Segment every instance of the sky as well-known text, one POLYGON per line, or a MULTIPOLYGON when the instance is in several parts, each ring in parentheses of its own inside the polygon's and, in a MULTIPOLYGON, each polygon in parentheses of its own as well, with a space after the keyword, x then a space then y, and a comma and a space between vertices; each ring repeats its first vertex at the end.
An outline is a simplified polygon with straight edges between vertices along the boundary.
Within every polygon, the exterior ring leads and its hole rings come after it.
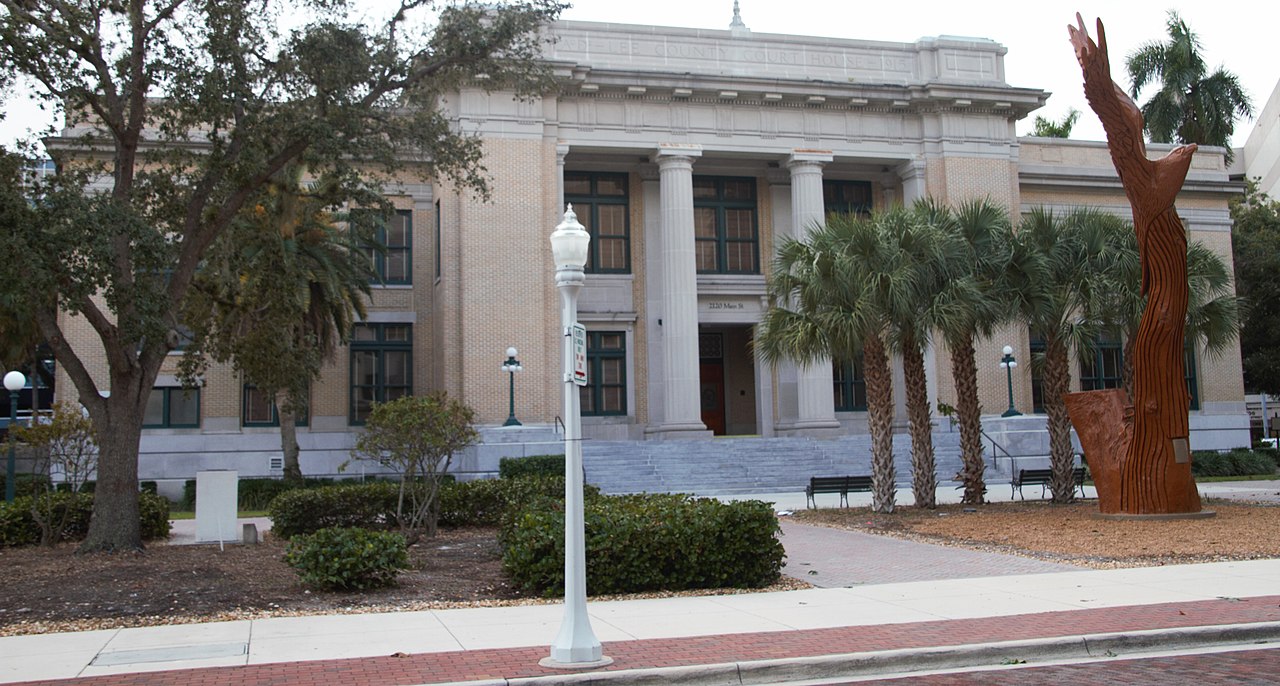
MULTIPOLYGON (((1000 0, 971 3, 933 0, 873 3, 824 0, 739 0, 743 22, 754 32, 910 43, 922 37, 946 35, 989 38, 1005 46, 1006 81, 1012 86, 1044 89, 1052 94, 1045 106, 1017 124, 1018 134, 1030 134, 1035 114, 1058 121, 1073 107, 1082 113, 1071 138, 1102 140, 1102 127, 1084 99, 1080 72, 1067 36, 1066 26, 1079 10, 1093 35, 1094 20, 1101 11, 1107 32, 1115 79, 1128 86, 1121 59, 1142 44, 1166 39, 1167 11, 1176 9, 1201 40, 1202 53, 1212 70, 1221 64, 1237 75, 1259 112, 1280 79, 1275 27, 1280 24, 1280 3, 1263 2, 1246 9, 1244 3, 1229 1, 1224 3, 1133 0, 1121 3, 1092 0, 1075 4, 1000 0)), ((637 3, 618 0, 579 0, 561 16, 575 20, 726 30, 732 18, 733 0, 646 0, 637 3)), ((39 131, 50 119, 18 96, 3 104, 6 117, 0 124, 0 144, 8 145, 31 130, 39 131)), ((1243 146, 1254 121, 1238 120, 1233 146, 1243 146)))

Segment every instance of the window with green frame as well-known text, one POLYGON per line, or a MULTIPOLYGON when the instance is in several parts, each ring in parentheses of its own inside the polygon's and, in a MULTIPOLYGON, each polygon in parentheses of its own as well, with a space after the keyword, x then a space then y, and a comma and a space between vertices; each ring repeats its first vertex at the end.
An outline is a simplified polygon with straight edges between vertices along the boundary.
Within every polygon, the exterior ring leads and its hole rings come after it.
POLYGON ((442 272, 442 257, 441 253, 442 247, 442 232, 441 203, 437 200, 434 206, 434 275, 437 280, 441 278, 442 272))
POLYGON ((838 412, 859 411, 866 411, 867 405, 866 390, 861 357, 853 362, 833 362, 834 409, 838 412))
POLYGON ((751 177, 727 177, 693 176, 695 255, 698 273, 745 274, 759 274, 759 244, 758 237, 756 180, 751 177))
MULTIPOLYGON (((381 248, 366 247, 379 283, 386 285, 408 285, 412 283, 412 213, 407 210, 397 210, 386 216, 375 216, 373 234, 373 239, 381 248)), ((354 210, 352 214, 364 214, 367 210, 354 210)))
POLYGON ((865 215, 870 214, 872 207, 872 186, 870 182, 862 181, 823 179, 824 209, 826 213, 865 215))
POLYGON ((143 418, 143 428, 198 428, 200 424, 200 388, 164 387, 154 387, 149 395, 143 418))
POLYGON ((630 273, 628 174, 622 173, 564 172, 564 193, 566 202, 572 204, 578 219, 591 236, 588 259, 584 269, 588 273, 630 273))
POLYGON ((1194 411, 1200 409, 1200 403, 1198 389, 1197 368, 1195 351, 1191 341, 1186 341, 1184 348, 1184 356, 1185 377, 1190 398, 1189 409, 1194 411))
POLYGON ((374 403, 390 401, 412 393, 412 326, 408 324, 358 324, 354 329, 350 349, 350 423, 357 426, 364 423, 374 403))
MULTIPOLYGON (((1095 390, 1103 388, 1120 388, 1123 384, 1124 359, 1122 346, 1111 337, 1105 337, 1095 344, 1093 353, 1085 360, 1081 361, 1081 390, 1095 390), (1102 370, 1102 376, 1098 377, 1098 370, 1102 370)), ((1196 358, 1193 345, 1187 340, 1184 345, 1184 377, 1189 396, 1189 410, 1200 410, 1196 358)))
POLYGON ((587 331, 588 384, 579 388, 582 416, 614 416, 627 414, 626 355, 626 334, 620 331, 587 331))
MULTIPOLYGON (((279 418, 275 402, 255 386, 251 384, 244 384, 242 394, 242 427, 279 427, 279 418)), ((296 419, 296 426, 307 426, 309 417, 309 411, 304 410, 296 419)))
POLYGON ((1044 340, 1039 334, 1032 332, 1029 338, 1029 350, 1031 357, 1030 363, 1033 407, 1033 413, 1044 413, 1043 365, 1034 363, 1038 356, 1043 356, 1046 348, 1044 340))

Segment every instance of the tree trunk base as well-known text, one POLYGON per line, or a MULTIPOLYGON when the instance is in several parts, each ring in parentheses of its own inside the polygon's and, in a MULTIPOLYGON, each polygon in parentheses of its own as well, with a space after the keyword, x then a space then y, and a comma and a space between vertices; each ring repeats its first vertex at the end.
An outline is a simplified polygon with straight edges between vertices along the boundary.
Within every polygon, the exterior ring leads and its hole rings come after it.
POLYGON ((1150 462, 1156 468, 1143 471, 1126 467, 1136 462, 1130 455, 1134 429, 1133 409, 1123 388, 1065 394, 1064 400, 1083 449, 1098 494, 1100 514, 1126 518, 1175 519, 1201 512, 1201 504, 1189 463, 1178 463, 1165 454, 1158 455, 1150 462), (1125 493, 1154 495, 1156 497, 1125 497, 1125 493))

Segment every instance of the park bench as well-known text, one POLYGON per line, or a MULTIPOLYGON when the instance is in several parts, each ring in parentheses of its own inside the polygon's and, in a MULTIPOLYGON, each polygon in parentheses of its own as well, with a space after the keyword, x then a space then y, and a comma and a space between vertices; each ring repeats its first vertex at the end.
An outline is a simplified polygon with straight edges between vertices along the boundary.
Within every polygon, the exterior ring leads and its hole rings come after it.
MULTIPOLYGON (((1011 498, 1016 494, 1023 497, 1022 488, 1025 485, 1042 485, 1042 497, 1044 497, 1053 475, 1052 469, 1019 469, 1011 482, 1011 498)), ((1073 468, 1073 480, 1075 487, 1079 488, 1081 497, 1085 496, 1084 489, 1085 469, 1083 466, 1073 468)))
POLYGON ((811 477, 810 483, 806 488, 807 504, 812 509, 816 509, 815 495, 821 493, 839 493, 841 505, 847 508, 848 504, 847 496, 849 492, 867 492, 871 490, 872 481, 870 476, 841 476, 839 477, 811 477))

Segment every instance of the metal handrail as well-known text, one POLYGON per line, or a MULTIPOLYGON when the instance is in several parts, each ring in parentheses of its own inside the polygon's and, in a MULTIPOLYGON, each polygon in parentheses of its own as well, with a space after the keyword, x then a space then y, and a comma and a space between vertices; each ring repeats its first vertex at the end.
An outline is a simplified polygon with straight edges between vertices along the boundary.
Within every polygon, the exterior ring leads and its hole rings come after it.
POLYGON ((983 430, 980 429, 981 436, 991 442, 992 448, 993 465, 998 468, 998 459, 1000 456, 996 453, 997 449, 1005 454, 1003 455, 1010 460, 1010 471, 1012 472, 1016 462, 1016 458, 1005 448, 1001 445, 992 437, 983 430))
POLYGON ((558 434, 561 434, 567 431, 564 423, 562 419, 559 415, 556 415, 554 420, 553 431, 558 434))

